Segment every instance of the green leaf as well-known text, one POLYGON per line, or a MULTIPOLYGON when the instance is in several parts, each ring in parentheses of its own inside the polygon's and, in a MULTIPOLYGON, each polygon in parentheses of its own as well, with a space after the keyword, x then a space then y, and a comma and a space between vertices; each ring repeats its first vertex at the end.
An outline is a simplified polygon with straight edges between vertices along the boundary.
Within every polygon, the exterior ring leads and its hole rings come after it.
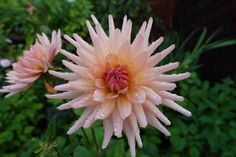
POLYGON ((170 139, 172 145, 174 146, 175 150, 179 151, 183 150, 186 144, 186 139, 184 137, 174 136, 170 139))
POLYGON ((189 151, 190 156, 193 157, 199 157, 200 156, 200 152, 198 148, 196 147, 191 147, 189 151))
POLYGON ((55 138, 56 134, 56 117, 53 117, 49 123, 48 126, 47 131, 47 135, 49 138, 49 140, 53 140, 55 138))
POLYGON ((13 133, 9 131, 7 131, 0 134, 0 144, 3 144, 4 142, 11 141, 13 137, 13 133))
POLYGON ((219 48, 224 47, 235 45, 236 45, 236 40, 231 39, 233 40, 227 39, 229 40, 226 39, 222 39, 224 40, 219 40, 215 42, 209 44, 205 46, 205 48, 206 50, 219 48))
POLYGON ((89 149, 85 149, 87 148, 81 146, 77 146, 74 151, 73 156, 74 157, 95 157, 96 155, 96 154, 93 150, 89 149))

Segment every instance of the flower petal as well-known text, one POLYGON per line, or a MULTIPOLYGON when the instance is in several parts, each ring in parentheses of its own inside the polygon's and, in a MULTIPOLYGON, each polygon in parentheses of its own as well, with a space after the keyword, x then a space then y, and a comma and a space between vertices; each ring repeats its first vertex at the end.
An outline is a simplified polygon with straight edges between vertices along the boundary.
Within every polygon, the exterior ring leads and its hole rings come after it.
POLYGON ((104 136, 102 146, 103 150, 104 149, 106 148, 113 134, 113 127, 112 123, 111 118, 106 118, 108 119, 104 119, 103 123, 104 131, 104 136))
POLYGON ((155 118, 155 116, 150 112, 146 112, 148 123, 160 131, 167 136, 170 136, 170 132, 163 126, 157 118, 155 118))
POLYGON ((132 105, 130 101, 126 98, 122 97, 118 97, 116 103, 120 113, 122 119, 125 119, 131 114, 132 110, 132 105))
POLYGON ((162 98, 152 89, 146 86, 141 86, 141 88, 145 91, 146 95, 150 100, 151 101, 156 104, 157 104, 157 105, 162 103, 162 98))
POLYGON ((105 104, 101 104, 101 107, 98 111, 95 117, 95 119, 104 119, 108 117, 112 112, 115 107, 115 100, 110 100, 105 102, 103 103, 105 104))
POLYGON ((89 107, 85 109, 85 110, 79 119, 80 120, 77 120, 74 124, 67 132, 67 134, 72 134, 73 133, 80 128, 81 128, 86 120, 92 112, 93 111, 93 107, 89 107))
POLYGON ((134 134, 131 129, 128 123, 128 122, 125 121, 124 124, 124 131, 128 139, 128 143, 130 148, 131 156, 131 157, 135 157, 136 156, 135 143, 135 138, 134 134))
POLYGON ((115 136, 120 137, 122 136, 123 122, 123 120, 122 120, 119 112, 116 106, 116 109, 113 110, 112 117, 113 124, 114 134, 115 136))
POLYGON ((132 113, 129 117, 129 121, 132 129, 135 135, 136 140, 139 147, 141 148, 143 146, 142 141, 140 136, 140 132, 138 127, 137 120, 134 114, 132 113))
POLYGON ((147 126, 147 121, 146 116, 143 109, 143 105, 141 104, 133 104, 133 106, 134 112, 136 116, 140 126, 144 128, 147 126))
POLYGON ((168 75, 160 74, 158 78, 159 81, 172 82, 174 82, 186 79, 186 78, 190 77, 191 74, 188 72, 184 72, 186 73, 174 74, 168 75))
POLYGON ((144 104, 145 109, 150 111, 151 112, 159 119, 164 123, 167 125, 170 125, 171 123, 168 119, 155 105, 148 101, 147 100, 144 104))
POLYGON ((186 109, 178 105, 178 104, 171 100, 165 99, 163 101, 163 105, 177 111, 178 112, 188 117, 192 116, 192 113, 186 109))

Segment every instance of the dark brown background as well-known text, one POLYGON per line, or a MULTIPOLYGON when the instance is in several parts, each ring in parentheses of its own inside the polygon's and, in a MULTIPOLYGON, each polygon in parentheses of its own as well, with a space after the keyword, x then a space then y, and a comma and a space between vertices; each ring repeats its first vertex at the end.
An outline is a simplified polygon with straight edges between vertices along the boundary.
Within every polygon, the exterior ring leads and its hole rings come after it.
MULTIPOLYGON (((153 10, 157 16, 164 20, 167 26, 167 31, 172 29, 177 30, 183 35, 186 36, 194 30, 198 28, 206 27, 209 33, 209 35, 215 31, 219 30, 214 40, 220 39, 231 38, 236 39, 236 0, 151 0, 151 6, 153 10)), ((227 76, 231 76, 235 77, 236 71, 236 46, 229 46, 231 47, 222 48, 213 50, 206 52, 201 56, 200 60, 201 68, 199 68, 201 75, 202 79, 208 79, 213 81, 217 81, 227 76)))

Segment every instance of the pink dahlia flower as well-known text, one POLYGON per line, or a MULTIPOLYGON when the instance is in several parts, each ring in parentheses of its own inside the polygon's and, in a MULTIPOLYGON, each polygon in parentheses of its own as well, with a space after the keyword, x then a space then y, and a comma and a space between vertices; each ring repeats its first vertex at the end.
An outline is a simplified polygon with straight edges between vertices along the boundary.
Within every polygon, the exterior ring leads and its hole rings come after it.
POLYGON ((95 25, 95 31, 88 20, 86 23, 92 40, 93 46, 90 45, 79 36, 73 33, 73 39, 66 35, 63 37, 76 47, 77 56, 62 49, 60 52, 73 62, 63 60, 63 64, 73 72, 63 72, 49 71, 50 74, 68 81, 67 83, 55 86, 55 90, 63 92, 46 96, 49 98, 58 99, 66 99, 71 100, 66 103, 59 106, 59 110, 84 108, 84 112, 81 116, 74 124, 67 133, 71 134, 80 128, 88 128, 97 120, 103 120, 104 134, 104 138, 102 148, 106 148, 112 136, 122 137, 122 132, 127 136, 131 152, 131 156, 135 157, 135 146, 136 142, 139 147, 142 147, 139 127, 146 127, 148 123, 159 130, 167 136, 171 134, 162 124, 170 125, 171 124, 167 117, 157 108, 160 104, 179 112, 187 116, 191 116, 191 112, 178 105, 175 101, 183 101, 183 97, 177 95, 170 92, 176 87, 175 81, 183 80, 190 76, 189 72, 178 74, 163 74, 178 67, 179 63, 177 62, 161 66, 154 66, 158 63, 170 53, 176 47, 172 45, 164 50, 153 55, 154 51, 163 41, 162 36, 150 45, 148 41, 153 20, 150 18, 148 22, 144 22, 135 39, 131 43, 131 36, 132 22, 125 16, 123 20, 122 30, 115 28, 112 16, 109 16, 109 36, 105 33, 97 19, 92 15, 91 17, 95 25))
POLYGON ((10 93, 5 96, 8 97, 14 95, 17 93, 25 90, 32 86, 33 82, 39 78, 42 74, 47 72, 52 63, 53 60, 55 56, 58 52, 61 47, 61 42, 60 31, 57 32, 53 30, 51 42, 48 38, 43 32, 42 35, 37 35, 37 40, 35 44, 31 46, 29 50, 25 50, 23 56, 19 57, 18 62, 12 64, 13 68, 13 70, 8 73, 6 78, 8 83, 10 83, 10 85, 3 86, 0 90, 1 93, 10 93))

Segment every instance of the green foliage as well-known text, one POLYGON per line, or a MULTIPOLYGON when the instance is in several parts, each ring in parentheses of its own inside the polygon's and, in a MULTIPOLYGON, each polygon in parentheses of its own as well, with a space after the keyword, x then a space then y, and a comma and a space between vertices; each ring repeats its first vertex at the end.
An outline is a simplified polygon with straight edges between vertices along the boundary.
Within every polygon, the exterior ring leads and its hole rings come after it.
POLYGON ((234 45, 236 44, 236 40, 234 39, 222 39, 217 41, 213 41, 215 34, 209 35, 206 28, 205 28, 201 30, 194 30, 189 36, 184 39, 176 32, 171 33, 165 36, 165 40, 163 44, 161 45, 160 49, 162 49, 168 47, 169 45, 174 43, 176 46, 175 50, 161 63, 167 63, 175 61, 180 61, 182 62, 179 68, 177 68, 181 71, 192 71, 196 69, 199 65, 198 64, 198 60, 201 55, 201 54, 205 53, 209 50, 234 45), (189 43, 193 43, 193 38, 196 37, 197 39, 194 45, 192 48, 188 48, 189 43), (198 32, 201 31, 200 35, 196 36, 197 32, 198 32))
POLYGON ((54 30, 60 29, 64 33, 72 34, 74 32, 80 32, 80 35, 84 37, 87 33, 87 29, 85 25, 85 21, 89 16, 93 7, 90 1, 84 0, 78 0, 72 3, 70 3, 65 0, 33 0, 35 1, 25 0, 21 1, 15 0, 0 0, 0 52, 8 52, 0 55, 6 57, 15 59, 17 55, 22 53, 22 49, 27 47, 35 41, 36 33, 44 32, 50 34, 54 30), (32 12, 29 10, 32 9, 32 12))
POLYGON ((28 142, 31 142, 33 136, 41 135, 41 128, 38 126, 40 122, 42 122, 44 115, 41 111, 42 111, 43 106, 42 102, 38 99, 33 90, 28 90, 26 93, 17 95, 9 99, 5 99, 1 98, 0 101, 0 152, 1 156, 16 156, 16 152, 17 153, 23 154, 32 152, 34 148, 33 146, 28 148, 27 152, 23 151, 28 142))
MULTIPOLYGON (((113 137, 106 150, 101 150, 103 135, 103 131, 101 122, 96 122, 91 129, 81 129, 72 135, 67 135, 66 131, 81 114, 82 110, 68 111, 58 111, 54 108, 63 102, 59 100, 47 100, 44 95, 45 91, 42 87, 43 80, 40 80, 37 85, 22 93, 4 100, 0 94, 0 156, 7 157, 30 157, 34 156, 47 157, 67 157, 71 156, 76 157, 129 157, 130 155, 126 138, 118 138, 113 137)), ((228 78, 217 84, 212 84, 208 81, 202 81, 194 71, 188 80, 181 82, 179 87, 176 92, 182 95, 186 98, 184 102, 180 102, 181 105, 189 109, 193 114, 193 118, 187 118, 166 108, 162 108, 163 112, 167 115, 172 122, 172 126, 167 127, 173 136, 167 138, 151 126, 141 130, 142 139, 144 145, 142 149, 137 148, 137 157, 154 157, 159 156, 174 157, 191 156, 189 157, 212 156, 218 156, 227 157, 236 156, 236 133, 235 114, 236 90, 235 85, 236 81, 228 78)), ((83 37, 89 37, 85 25, 85 19, 89 18, 90 14, 94 13, 101 22, 105 29, 108 30, 107 14, 113 14, 117 26, 121 28, 122 17, 126 14, 130 17, 135 25, 133 25, 134 33, 138 31, 142 22, 152 15, 151 9, 146 1, 136 0, 106 0, 102 1, 82 0, 76 0, 72 3, 65 0, 24 0, 20 1, 16 0, 0 0, 0 51, 5 53, 0 53, 0 57, 9 58, 15 61, 17 56, 21 54, 23 49, 27 48, 34 42, 36 33, 44 32, 48 34, 55 29, 61 29, 63 34, 72 34, 74 31, 83 37), (29 12, 30 6, 34 8, 32 14, 29 12)), ((195 70, 198 65, 197 62, 200 55, 208 50, 235 44, 235 40, 228 40, 224 39, 217 41, 212 41, 214 35, 208 36, 206 29, 203 29, 193 48, 187 48, 188 45, 199 30, 194 31, 184 40, 177 32, 172 33, 165 37, 165 41, 160 49, 165 48, 171 44, 176 42, 176 49, 162 64, 172 61, 183 61, 178 71, 195 70)), ((0 68, 0 83, 3 84, 3 77, 6 73, 6 69, 0 68)), ((154 26, 160 20, 154 17, 154 26)), ((55 62, 60 62, 60 55, 55 62)))

